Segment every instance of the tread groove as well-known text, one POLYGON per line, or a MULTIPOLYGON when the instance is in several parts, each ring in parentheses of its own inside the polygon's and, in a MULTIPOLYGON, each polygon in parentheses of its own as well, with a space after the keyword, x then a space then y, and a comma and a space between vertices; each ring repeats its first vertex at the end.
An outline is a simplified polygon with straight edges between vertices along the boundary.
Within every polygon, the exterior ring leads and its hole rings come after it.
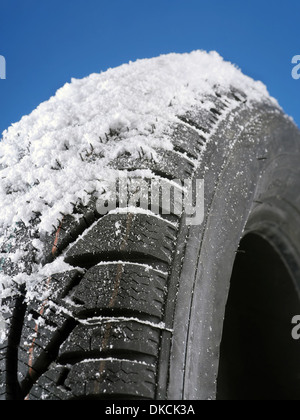
POLYGON ((178 120, 179 119, 186 124, 193 128, 195 128, 200 131, 201 131, 206 134, 209 134, 210 132, 209 130, 203 127, 191 119, 187 117, 183 116, 178 116, 178 120))
POLYGON ((156 365, 156 357, 148 355, 143 353, 131 351, 130 352, 123 350, 102 350, 104 351, 97 350, 87 352, 80 352, 66 353, 61 355, 57 360, 58 363, 63 366, 66 365, 74 365, 80 363, 84 361, 93 360, 107 360, 112 359, 122 361, 142 362, 151 365, 156 365))
POLYGON ((88 254, 81 257, 72 258, 70 257, 66 258, 66 262, 75 267, 79 267, 85 269, 89 269, 95 266, 104 262, 121 262, 130 264, 133 263, 137 263, 144 264, 149 266, 158 267, 158 269, 163 268, 168 271, 168 265, 164 261, 157 258, 151 257, 143 253, 133 253, 111 252, 106 252, 98 255, 88 254))

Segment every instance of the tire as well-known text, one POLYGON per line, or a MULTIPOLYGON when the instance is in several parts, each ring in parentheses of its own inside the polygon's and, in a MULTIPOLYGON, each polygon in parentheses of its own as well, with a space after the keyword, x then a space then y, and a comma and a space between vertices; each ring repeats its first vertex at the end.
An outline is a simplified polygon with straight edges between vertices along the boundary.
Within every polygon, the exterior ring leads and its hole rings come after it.
MULTIPOLYGON (((26 290, 20 290, 16 297, 8 299, 6 320, 10 327, 8 336, 0 351, 0 396, 7 400, 61 400, 104 399, 186 400, 287 398, 300 399, 299 362, 293 367, 300 344, 291 339, 291 319, 300 312, 299 289, 300 267, 300 134, 294 123, 274 105, 268 102, 249 105, 246 93, 234 90, 225 92, 216 89, 215 95, 206 99, 215 104, 209 109, 204 106, 179 118, 170 135, 175 150, 161 153, 161 158, 156 164, 143 157, 133 160, 126 156, 116 159, 113 166, 121 170, 147 168, 156 176, 168 180, 192 178, 205 180, 205 220, 201 225, 188 226, 185 213, 181 218, 175 214, 158 217, 137 210, 128 214, 111 213, 101 218, 92 199, 88 207, 74 208, 74 214, 63 216, 58 230, 45 238, 44 265, 62 254, 74 269, 45 279, 44 290, 31 291, 30 300, 26 290), (274 352, 274 363, 267 368, 268 356, 261 356, 268 351, 274 352), (265 300, 270 301, 266 308, 271 311, 265 315, 263 308, 265 300), (255 383, 265 384, 258 391, 255 383), (250 338, 244 331, 251 331, 250 338), (199 155, 205 144, 205 152, 199 155), (270 332, 264 336, 264 328, 270 332), (277 339, 281 345, 276 349, 277 339)), ((18 234, 19 242, 31 243, 25 227, 20 224, 18 234)), ((14 269, 8 264, 6 273, 14 269)))

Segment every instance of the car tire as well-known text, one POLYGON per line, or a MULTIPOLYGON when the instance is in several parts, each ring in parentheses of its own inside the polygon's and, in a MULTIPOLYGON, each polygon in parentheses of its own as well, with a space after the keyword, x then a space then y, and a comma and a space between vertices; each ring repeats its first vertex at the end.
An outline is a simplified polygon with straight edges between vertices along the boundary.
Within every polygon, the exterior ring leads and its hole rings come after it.
MULTIPOLYGON (((300 313, 299 289, 300 267, 300 134, 293 122, 274 104, 267 102, 249 103, 246 93, 234 90, 226 91, 216 88, 215 95, 206 99, 214 106, 203 107, 179 117, 169 134, 174 147, 173 151, 158 151, 162 158, 153 163, 144 157, 133 161, 127 156, 116 159, 113 166, 121 171, 145 168, 163 180, 203 179, 205 183, 205 214, 203 224, 189 225, 186 213, 179 217, 175 214, 156 216, 138 209, 127 213, 112 212, 101 217, 92 198, 89 206, 74 209, 74 214, 62 216, 59 228, 44 238, 43 264, 48 264, 60 255, 74 268, 45 279, 43 290, 31 291, 30 300, 26 290, 21 289, 17 296, 6 300, 9 333, 0 351, 1 398, 8 400, 65 400, 98 399, 197 400, 228 399, 300 398, 299 368, 292 365, 300 345, 291 338, 291 317, 300 313), (270 314, 264 312, 260 291, 269 304, 270 314), (274 354, 271 366, 267 367, 269 350, 274 354), (277 339, 281 344, 275 351, 277 339), (270 332, 264 337, 264 328, 270 332)), ((20 238, 24 237, 25 227, 20 226, 20 238)))

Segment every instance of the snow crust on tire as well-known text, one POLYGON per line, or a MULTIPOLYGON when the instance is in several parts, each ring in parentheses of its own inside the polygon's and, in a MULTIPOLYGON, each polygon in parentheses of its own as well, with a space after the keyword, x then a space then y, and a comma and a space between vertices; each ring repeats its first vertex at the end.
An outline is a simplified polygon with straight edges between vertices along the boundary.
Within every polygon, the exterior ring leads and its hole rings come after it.
MULTIPOLYGON (((279 106, 261 82, 255 82, 230 63, 226 62, 215 52, 196 51, 189 54, 171 54, 152 59, 141 60, 98 74, 93 74, 82 80, 73 80, 62 88, 48 101, 40 105, 37 109, 4 132, 0 147, 0 249, 1 253, 0 270, 0 301, 10 296, 16 285, 26 284, 28 300, 40 280, 57 272, 69 271, 70 267, 62 258, 44 262, 43 257, 48 236, 59 229, 63 216, 73 214, 75 208, 89 206, 92 195, 96 200, 119 175, 119 169, 114 167, 113 162, 124 157, 134 160, 143 157, 154 166, 161 158, 162 150, 167 154, 175 149, 170 137, 172 128, 194 111, 210 112, 215 105, 216 92, 222 93, 233 89, 237 92, 244 92, 247 96, 247 106, 263 101, 279 106)), ((146 168, 138 171, 137 176, 150 177, 152 171, 146 168)), ((208 143, 203 143, 197 152, 200 157, 208 143)), ((79 218, 75 215, 73 219, 79 223, 79 218)), ((201 132, 200 124, 195 130, 201 132)), ((5 323, 0 318, 0 326, 5 323)))

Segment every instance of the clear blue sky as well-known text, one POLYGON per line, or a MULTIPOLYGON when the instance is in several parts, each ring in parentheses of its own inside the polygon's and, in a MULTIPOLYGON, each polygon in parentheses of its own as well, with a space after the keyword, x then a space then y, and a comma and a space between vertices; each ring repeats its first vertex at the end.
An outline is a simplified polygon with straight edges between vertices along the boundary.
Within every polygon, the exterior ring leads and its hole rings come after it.
POLYGON ((296 81, 291 77, 292 57, 300 53, 300 0, 294 0, 99 0, 0 0, 0 55, 5 56, 7 63, 7 80, 0 80, 0 132, 54 94, 58 88, 73 77, 80 78, 138 58, 151 57, 170 52, 188 52, 195 49, 216 50, 228 60, 236 64, 247 74, 266 83, 271 93, 300 126, 300 80, 296 81))

